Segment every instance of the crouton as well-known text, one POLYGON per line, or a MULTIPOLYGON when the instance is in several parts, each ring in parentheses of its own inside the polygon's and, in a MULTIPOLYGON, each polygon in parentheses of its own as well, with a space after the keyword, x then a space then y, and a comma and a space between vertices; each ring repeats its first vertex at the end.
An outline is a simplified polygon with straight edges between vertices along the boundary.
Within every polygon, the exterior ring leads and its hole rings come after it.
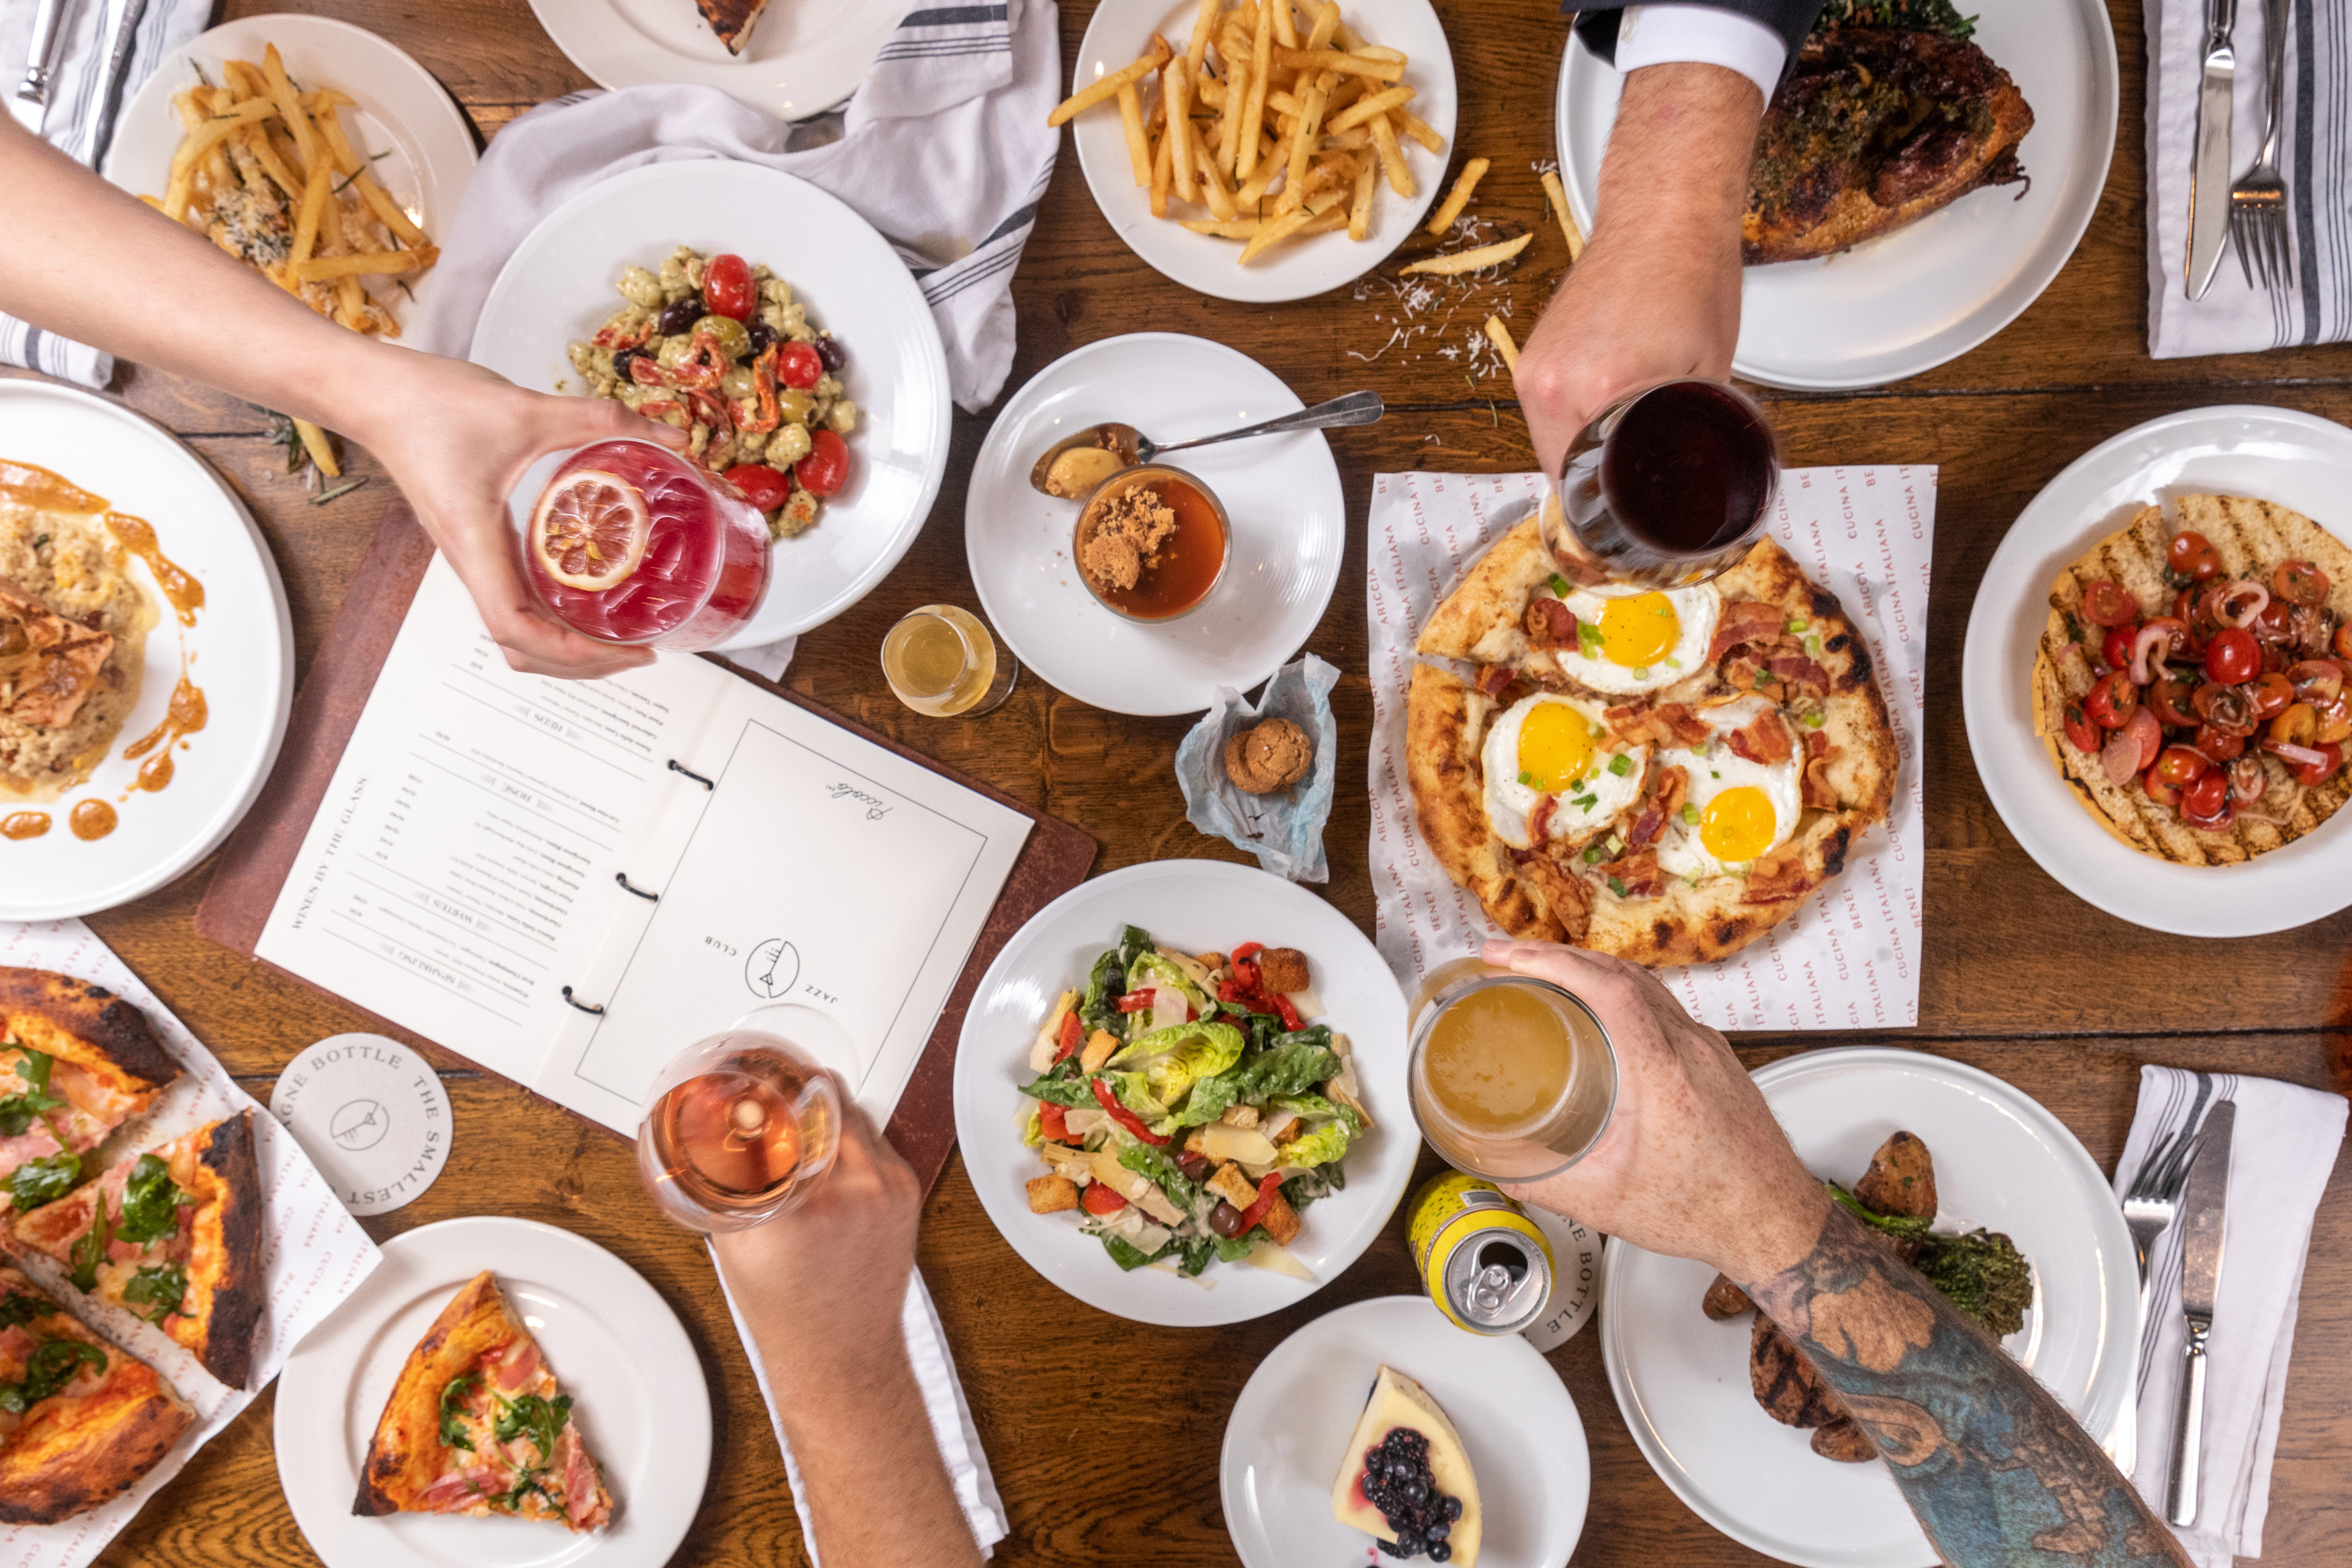
POLYGON ((1272 992, 1286 993, 1306 990, 1310 985, 1308 963, 1305 955, 1297 949, 1269 947, 1258 955, 1260 976, 1265 988, 1272 992))
POLYGON ((1228 1107, 1219 1118, 1223 1124, 1243 1129, 1255 1129, 1259 1124, 1259 1113, 1256 1107, 1244 1103, 1238 1103, 1228 1107))
POLYGON ((1287 1246, 1299 1233, 1303 1224, 1299 1216, 1277 1190, 1270 1198, 1259 1222, 1275 1244, 1287 1246))
POLYGON ((1195 1155, 1204 1155, 1205 1133, 1203 1129, 1196 1127, 1188 1132, 1182 1146, 1185 1153, 1195 1155))
POLYGON ((1205 1185, 1208 1190, 1240 1209, 1245 1209, 1256 1201, 1256 1188, 1237 1165, 1230 1162, 1221 1166, 1205 1185))
POLYGON ((1305 1118, 1294 1115, 1281 1132, 1274 1135, 1273 1142, 1277 1145, 1286 1145, 1294 1141, 1302 1134, 1305 1124, 1305 1118))
POLYGON ((1046 1175, 1031 1179, 1026 1184, 1028 1200, 1032 1214, 1048 1214, 1076 1209, 1080 1202, 1077 1186, 1067 1177, 1060 1175, 1046 1175))
POLYGON ((1119 1048, 1121 1042, 1108 1030, 1097 1029, 1090 1036, 1082 1049, 1079 1059, 1082 1071, 1090 1073, 1099 1070, 1119 1048))
POLYGON ((1223 969, 1227 963, 1227 956, 1223 953, 1212 951, 1198 955, 1197 961, 1213 975, 1223 969))

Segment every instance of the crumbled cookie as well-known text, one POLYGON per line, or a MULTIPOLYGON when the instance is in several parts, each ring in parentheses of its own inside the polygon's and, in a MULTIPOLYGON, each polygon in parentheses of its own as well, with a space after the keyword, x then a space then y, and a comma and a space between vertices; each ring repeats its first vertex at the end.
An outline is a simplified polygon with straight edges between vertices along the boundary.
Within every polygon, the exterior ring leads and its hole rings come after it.
POLYGON ((1293 786, 1305 777, 1313 761, 1313 747, 1305 732, 1288 719, 1268 718, 1253 728, 1237 733, 1226 744, 1223 761, 1230 779, 1247 793, 1265 795, 1293 786))

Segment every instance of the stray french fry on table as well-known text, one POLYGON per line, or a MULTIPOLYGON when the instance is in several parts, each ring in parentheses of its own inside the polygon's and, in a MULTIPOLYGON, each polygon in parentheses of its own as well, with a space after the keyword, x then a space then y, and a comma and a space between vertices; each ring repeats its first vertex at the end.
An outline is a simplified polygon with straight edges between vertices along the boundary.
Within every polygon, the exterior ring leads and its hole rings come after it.
POLYGON ((1496 347, 1509 371, 1515 375, 1519 355, 1518 348, 1507 326, 1499 317, 1490 314, 1484 324, 1484 331, 1496 347))
POLYGON ((1533 236, 1530 232, 1510 240, 1460 252, 1429 256, 1401 268, 1403 273, 1450 276, 1478 271, 1513 258, 1527 247, 1533 236))
POLYGON ((1586 243, 1570 210, 1560 177, 1557 172, 1548 171, 1542 176, 1542 186, 1556 214, 1569 249, 1571 266, 1580 260, 1586 243))
POLYGON ((1466 163, 1448 196, 1426 226, 1426 233, 1442 235, 1454 222, 1467 204, 1477 184, 1490 166, 1490 161, 1484 158, 1474 158, 1466 163))

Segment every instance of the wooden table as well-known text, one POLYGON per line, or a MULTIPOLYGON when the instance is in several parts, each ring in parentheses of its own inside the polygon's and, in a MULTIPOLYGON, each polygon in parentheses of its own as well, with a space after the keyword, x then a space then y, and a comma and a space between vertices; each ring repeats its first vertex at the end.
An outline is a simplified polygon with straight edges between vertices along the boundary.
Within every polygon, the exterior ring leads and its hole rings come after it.
MULTIPOLYGON (((1927 899, 1919 1027, 1889 1034, 1746 1038, 1751 1065, 1818 1044, 1894 1043, 1987 1068, 2050 1104, 2106 1166, 2122 1145, 2143 1061, 2230 1070, 2343 1091, 2352 1077, 2352 913, 2260 941, 2194 942, 2128 925, 2079 902, 2042 873, 2003 829, 1973 770, 1957 699, 1964 620, 1990 553, 2027 499, 2082 450, 2149 416, 2207 403, 2275 402, 2352 423, 2352 350, 2153 362, 2144 353, 2142 99, 2145 63, 2139 5, 2109 0, 2122 56, 2123 117, 2112 173, 2089 235, 2047 294, 1994 341, 1916 380, 1869 393, 1765 396, 1794 462, 1940 465, 1927 726, 1927 899)), ((1353 1300, 1416 1289, 1400 1216, 1354 1269, 1297 1310, 1212 1334, 1130 1325, 1070 1301, 1020 1262, 986 1220, 958 1159, 929 1199, 921 1250, 1012 1523, 1000 1562, 1230 1563, 1215 1480, 1225 1412, 1260 1357, 1305 1322, 1353 1300)), ((1141 327, 1199 333, 1236 344, 1276 370, 1309 402, 1369 382, 1391 400, 1384 424, 1334 434, 1352 517, 1362 518, 1374 473, 1408 468, 1522 471, 1533 462, 1507 380, 1473 381, 1440 353, 1507 300, 1523 335, 1567 263, 1531 166, 1552 154, 1552 90, 1565 26, 1532 0, 1440 0, 1463 89, 1459 152, 1492 158, 1479 209, 1540 232, 1514 277, 1465 303, 1444 333, 1375 356, 1391 330, 1348 290, 1275 309, 1200 298, 1149 270, 1110 233, 1067 147, 1014 284, 1021 339, 1011 387, 1077 344, 1141 327)), ((803 1558, 772 1436, 698 1243, 649 1207, 625 1143, 451 1060, 444 1071, 458 1118, 450 1169, 421 1201, 367 1225, 378 1239, 452 1216, 500 1211, 570 1228, 611 1249, 653 1281, 690 1325, 714 1387, 718 1430, 710 1485, 681 1563, 771 1565, 803 1558)), ((856 610, 802 640, 791 686, 1092 831, 1104 870, 1165 856, 1240 857, 1188 827, 1170 768, 1186 721, 1103 714, 1025 679, 1006 709, 975 724, 920 719, 888 696, 876 661, 883 629, 908 608, 940 599, 975 604, 961 539, 966 483, 991 414, 958 414, 945 488, 903 567, 856 610)), ((2352 1521, 2338 1504, 2352 1461, 2352 1201, 2340 1163, 2313 1236, 2263 1560, 2283 1568, 2352 1561, 2352 1521)), ((305 668, 353 574, 393 487, 366 456, 352 455, 369 486, 322 508, 283 475, 261 413, 198 385, 126 366, 121 390, 187 438, 249 501, 284 571, 305 668)), ((210 865, 91 924, 258 1095, 301 1046, 361 1023, 349 1012, 211 947, 190 930, 210 865)), ((287 8, 331 14, 379 31, 439 76, 486 137, 536 103, 590 84, 555 49, 520 0, 226 0, 221 19, 287 8)), ((106 1554, 111 1563, 311 1562, 280 1494, 270 1450, 271 1391, 157 1497, 106 1554)), ((1579 1564, 1763 1563, 1695 1518, 1649 1470, 1625 1433, 1588 1332, 1551 1357, 1586 1419, 1595 1471, 1579 1564)), ((1345 672, 1336 698, 1344 737, 1328 897, 1371 931, 1365 772, 1370 712, 1360 531, 1310 647, 1345 672)), ((1064 57, 1074 57, 1090 0, 1062 0, 1064 57)))

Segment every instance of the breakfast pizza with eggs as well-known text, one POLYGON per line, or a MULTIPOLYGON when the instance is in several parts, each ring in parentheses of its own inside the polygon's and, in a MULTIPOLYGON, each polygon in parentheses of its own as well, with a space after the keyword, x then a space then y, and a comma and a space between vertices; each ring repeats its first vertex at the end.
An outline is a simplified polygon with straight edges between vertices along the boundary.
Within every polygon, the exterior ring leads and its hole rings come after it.
POLYGON ((1407 774, 1423 834, 1447 872, 1513 937, 1564 941, 1651 966, 1706 961, 1734 953, 1791 915, 1841 869, 1856 838, 1887 814, 1895 770, 1896 745, 1867 653, 1834 595, 1817 586, 1769 538, 1712 582, 1662 591, 1571 583, 1555 570, 1532 516, 1501 538, 1439 606, 1415 644, 1420 654, 1469 665, 1471 679, 1426 663, 1415 668, 1408 699, 1407 774))

